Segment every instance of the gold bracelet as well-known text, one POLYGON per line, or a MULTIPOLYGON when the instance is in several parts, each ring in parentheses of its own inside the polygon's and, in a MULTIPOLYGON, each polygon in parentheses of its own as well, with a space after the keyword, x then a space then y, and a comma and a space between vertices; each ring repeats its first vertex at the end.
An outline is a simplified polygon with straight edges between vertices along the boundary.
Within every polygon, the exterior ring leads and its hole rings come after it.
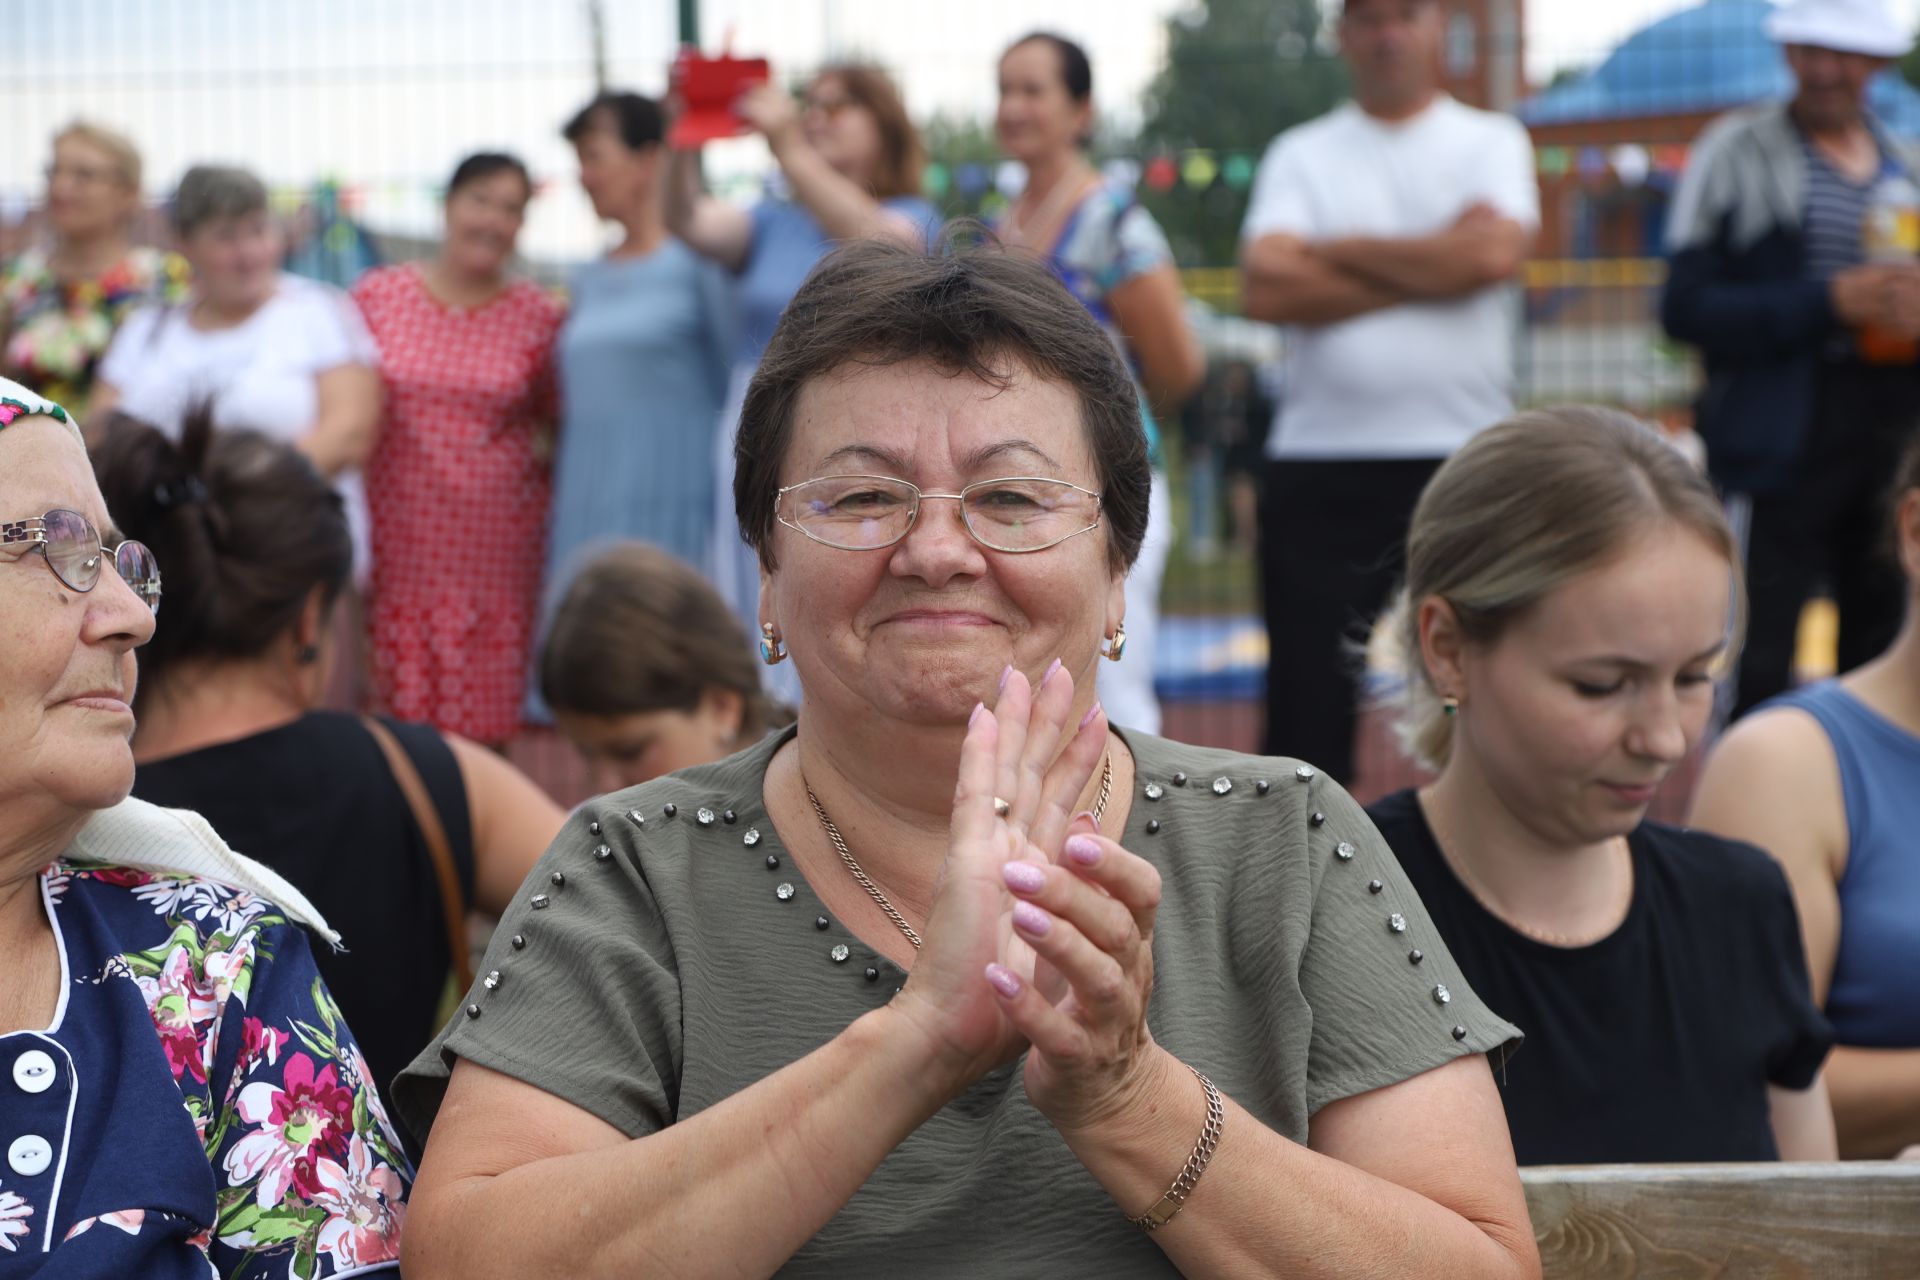
POLYGON ((1183 1207, 1214 1153, 1222 1132, 1225 1112, 1222 1098, 1218 1090, 1206 1075, 1189 1065, 1189 1069, 1201 1083, 1206 1094, 1207 1116, 1204 1128, 1179 1176, 1160 1200, 1140 1215, 1129 1217, 1130 1223, 1146 1232, 1152 1232, 1173 1218, 1183 1207))

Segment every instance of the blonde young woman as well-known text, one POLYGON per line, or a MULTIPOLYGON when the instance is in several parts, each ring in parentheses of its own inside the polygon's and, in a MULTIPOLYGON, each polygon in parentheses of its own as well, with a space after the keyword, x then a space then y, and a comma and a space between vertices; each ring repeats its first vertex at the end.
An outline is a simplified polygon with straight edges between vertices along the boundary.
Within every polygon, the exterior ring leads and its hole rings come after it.
POLYGON ((1369 809, 1475 991, 1528 1034, 1527 1050, 1511 1064, 1501 1093, 1521 1164, 1833 1158, 1835 1137, 1819 1072, 1833 1036, 1811 1001, 1793 903, 1781 872, 1758 848, 1646 820, 1657 789, 1701 737, 1711 711, 1715 676, 1737 635, 1738 557, 1717 498, 1704 478, 1651 427, 1610 409, 1568 407, 1522 413, 1479 434, 1440 468, 1414 510, 1407 546, 1408 585, 1386 634, 1404 657, 1404 740, 1439 773, 1433 785, 1387 798, 1369 809))

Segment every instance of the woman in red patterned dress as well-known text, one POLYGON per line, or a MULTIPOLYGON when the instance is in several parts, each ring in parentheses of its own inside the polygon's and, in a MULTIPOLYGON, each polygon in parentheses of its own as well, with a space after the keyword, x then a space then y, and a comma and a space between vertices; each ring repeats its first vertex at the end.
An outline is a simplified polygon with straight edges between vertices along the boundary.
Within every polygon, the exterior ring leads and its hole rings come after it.
POLYGON ((376 692, 391 714, 499 746, 518 730, 534 627, 550 497, 546 431, 556 417, 552 350, 564 311, 539 288, 506 274, 532 187, 524 166, 509 156, 480 153, 461 162, 447 187, 443 247, 433 260, 381 268, 365 274, 352 291, 380 348, 388 417, 366 474, 372 520, 373 572, 369 616, 376 692))

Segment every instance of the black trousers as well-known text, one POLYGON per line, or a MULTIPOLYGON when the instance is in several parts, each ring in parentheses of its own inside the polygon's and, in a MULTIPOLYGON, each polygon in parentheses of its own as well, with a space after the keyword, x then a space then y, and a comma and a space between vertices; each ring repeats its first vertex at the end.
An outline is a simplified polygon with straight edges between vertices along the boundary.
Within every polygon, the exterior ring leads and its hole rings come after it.
POLYGON ((1835 365, 1822 373, 1798 484, 1787 494, 1728 495, 1729 513, 1745 547, 1750 605, 1748 635, 1735 683, 1735 717, 1791 685, 1798 619, 1808 597, 1823 583, 1830 588, 1839 613, 1838 668, 1845 672, 1878 654, 1891 642, 1902 620, 1906 590, 1891 551, 1891 486, 1896 462, 1920 425, 1920 369, 1835 365))
POLYGON ((1360 682, 1365 666, 1358 647, 1402 575, 1406 529, 1417 498, 1442 460, 1433 459, 1267 461, 1261 503, 1261 584, 1270 650, 1267 678, 1265 753, 1305 759, 1343 781, 1351 780, 1360 682))

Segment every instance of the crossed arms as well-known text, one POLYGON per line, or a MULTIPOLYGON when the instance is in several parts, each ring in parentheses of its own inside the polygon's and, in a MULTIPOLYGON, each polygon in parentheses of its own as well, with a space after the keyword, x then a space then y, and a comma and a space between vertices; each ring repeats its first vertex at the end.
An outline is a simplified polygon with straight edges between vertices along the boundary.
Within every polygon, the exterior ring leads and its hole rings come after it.
POLYGON ((1313 241, 1285 233, 1264 234, 1246 243, 1241 254, 1243 303, 1246 316, 1271 323, 1316 326, 1332 324, 1398 304, 1459 298, 1507 280, 1519 270, 1532 241, 1530 229, 1483 203, 1474 203, 1444 230, 1427 236, 1401 238, 1347 237, 1313 241))

